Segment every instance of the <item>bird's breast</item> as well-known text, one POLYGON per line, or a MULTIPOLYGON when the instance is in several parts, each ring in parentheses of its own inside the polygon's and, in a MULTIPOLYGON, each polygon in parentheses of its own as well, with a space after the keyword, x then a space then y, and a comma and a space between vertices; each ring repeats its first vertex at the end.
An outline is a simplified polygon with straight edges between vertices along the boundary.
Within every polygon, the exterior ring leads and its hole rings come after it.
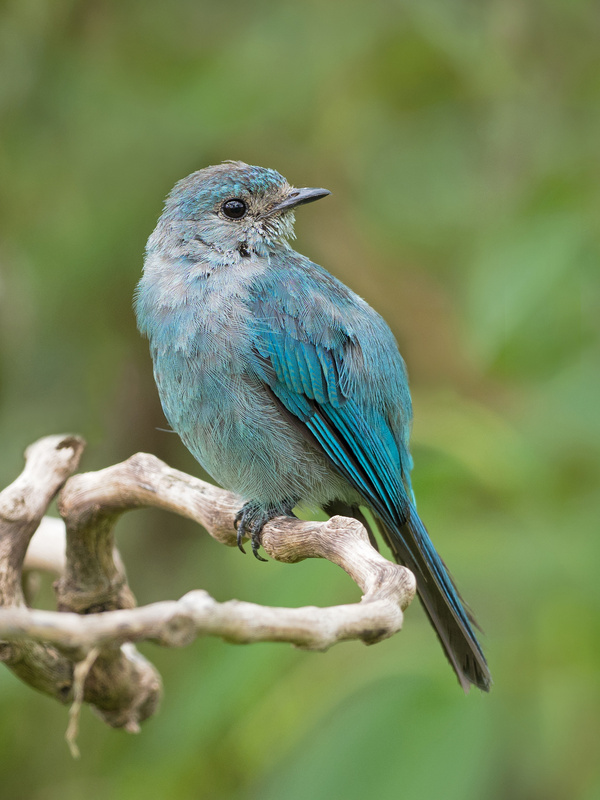
POLYGON ((150 339, 153 355, 177 352, 199 361, 240 359, 248 345, 248 333, 251 321, 248 303, 249 285, 268 268, 266 260, 254 257, 244 259, 238 258, 227 264, 206 261, 174 263, 163 258, 155 257, 146 263, 145 273, 139 286, 137 307, 140 326, 150 339))

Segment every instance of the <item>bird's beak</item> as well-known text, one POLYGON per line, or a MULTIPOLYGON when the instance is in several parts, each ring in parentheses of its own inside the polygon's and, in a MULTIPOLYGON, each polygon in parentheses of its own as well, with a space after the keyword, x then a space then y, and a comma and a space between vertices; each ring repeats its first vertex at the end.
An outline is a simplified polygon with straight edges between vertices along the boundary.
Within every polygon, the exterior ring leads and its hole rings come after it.
POLYGON ((285 200, 272 207, 264 216, 270 216, 275 213, 293 208, 297 206, 315 201, 330 194, 330 191, 322 188, 303 188, 299 189, 293 189, 285 200))

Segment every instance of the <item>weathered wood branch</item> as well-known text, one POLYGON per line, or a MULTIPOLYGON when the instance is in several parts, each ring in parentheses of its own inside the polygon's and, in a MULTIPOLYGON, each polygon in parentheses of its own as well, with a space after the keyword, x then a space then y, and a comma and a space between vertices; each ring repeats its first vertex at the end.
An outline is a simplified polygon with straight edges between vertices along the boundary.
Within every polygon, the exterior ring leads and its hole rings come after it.
POLYGON ((76 711, 83 701, 92 705, 108 724, 133 731, 156 710, 161 694, 161 678, 150 663, 136 651, 133 642, 148 640, 170 647, 185 645, 199 635, 215 635, 231 642, 281 641, 308 649, 323 650, 340 641, 358 639, 370 644, 391 636, 401 628, 404 610, 415 594, 415 580, 409 571, 384 559, 371 545, 365 528, 355 520, 336 516, 325 522, 307 522, 281 517, 265 525, 262 538, 263 549, 275 560, 292 563, 308 558, 324 558, 344 569, 363 591, 359 603, 325 608, 272 608, 234 600, 220 604, 203 591, 190 592, 178 601, 163 602, 137 608, 114 542, 114 524, 124 511, 150 506, 168 510, 199 522, 218 542, 235 547, 234 517, 241 503, 234 495, 167 466, 154 456, 140 453, 121 463, 97 472, 73 475, 84 446, 83 440, 72 436, 44 438, 27 449, 25 471, 0 496, 0 657, 24 682, 65 702, 75 699, 76 711), (21 586, 24 570, 44 569, 60 575, 55 585, 59 611, 44 611, 27 608, 21 586), (64 522, 42 517, 59 489, 58 508, 64 522))
MULTIPOLYGON (((84 447, 84 441, 74 436, 53 436, 40 440, 29 447, 25 453, 26 465, 20 476, 0 494, 0 606, 9 609, 25 608, 25 600, 21 586, 22 569, 28 545, 46 510, 59 488, 77 467, 84 447)), ((17 642, 4 641, 0 633, 0 659, 23 681, 63 702, 67 702, 71 695, 73 664, 53 648, 30 639, 17 642)), ((12 613, 8 610, 1 613, 12 613)))

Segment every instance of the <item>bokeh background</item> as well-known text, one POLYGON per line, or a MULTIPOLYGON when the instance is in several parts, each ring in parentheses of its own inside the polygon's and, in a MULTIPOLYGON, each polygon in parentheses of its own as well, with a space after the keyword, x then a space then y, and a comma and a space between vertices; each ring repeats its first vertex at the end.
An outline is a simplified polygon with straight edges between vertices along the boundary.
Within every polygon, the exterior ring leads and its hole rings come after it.
MULTIPOLYGON (((64 744, 67 710, 19 683, 5 668, 0 671, 0 781, 3 796, 19 800, 196 799, 365 798, 563 800, 600 798, 599 566, 600 400, 599 340, 600 18, 597 5, 579 0, 418 0, 308 0, 297 2, 4 0, 0 22, 0 486, 20 471, 24 446, 43 434, 76 431, 89 441, 82 469, 100 468, 144 449, 195 475, 201 471, 165 424, 154 387, 147 345, 137 334, 130 303, 147 239, 173 182, 195 169, 229 158, 276 168, 297 185, 325 185, 333 196, 298 212, 298 248, 349 284, 385 316, 397 336, 410 371, 414 403, 414 482, 422 516, 486 631, 485 644, 495 681, 491 695, 462 694, 417 603, 408 610, 403 633, 370 649, 354 642, 317 655, 274 644, 239 647, 208 639, 178 651, 143 648, 163 673, 166 691, 161 713, 136 737, 108 729, 86 709, 82 717, 81 760, 72 761, 64 744)), ((205 588, 221 601, 233 597, 274 605, 330 604, 357 600, 356 586, 330 563, 264 564, 214 543, 198 526, 157 511, 139 511, 121 520, 117 537, 140 603, 176 597, 193 588, 205 588)), ((40 601, 51 604, 49 581, 40 601)))

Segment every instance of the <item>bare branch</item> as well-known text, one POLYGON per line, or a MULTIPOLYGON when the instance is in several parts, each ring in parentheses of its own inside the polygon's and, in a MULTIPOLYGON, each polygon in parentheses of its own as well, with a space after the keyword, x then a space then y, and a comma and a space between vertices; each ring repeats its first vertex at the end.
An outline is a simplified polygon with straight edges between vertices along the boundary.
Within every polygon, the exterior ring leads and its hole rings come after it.
POLYGON ((68 738, 73 748, 81 701, 90 702, 110 725, 136 731, 142 721, 156 710, 161 694, 161 680, 152 666, 135 649, 132 642, 151 640, 168 647, 182 646, 202 635, 213 635, 238 644, 265 641, 288 642, 305 649, 323 650, 342 640, 359 639, 370 645, 392 635, 401 628, 404 610, 415 595, 415 580, 411 572, 386 560, 372 547, 364 527, 355 520, 336 516, 325 522, 309 522, 283 517, 270 521, 263 530, 263 549, 277 561, 293 563, 309 558, 325 558, 345 570, 364 593, 359 603, 325 608, 272 608, 234 600, 220 604, 203 591, 190 592, 178 601, 160 602, 137 609, 114 543, 114 525, 123 512, 148 505, 168 510, 199 522, 218 542, 235 547, 234 517, 242 502, 230 493, 171 468, 153 456, 140 453, 122 463, 94 473, 76 475, 67 480, 57 501, 66 525, 66 537, 60 521, 45 520, 35 536, 24 566, 25 549, 50 499, 76 465, 72 459, 67 467, 56 464, 59 437, 50 437, 31 446, 24 474, 0 496, 0 522, 7 520, 3 502, 14 509, 20 496, 23 508, 35 507, 35 513, 26 515, 26 524, 13 512, 6 529, 0 528, 0 606, 0 637, 8 643, 0 655, 28 683, 64 700, 77 696, 68 738), (48 569, 61 575, 56 585, 59 612, 26 609, 20 588, 21 569, 48 569), (27 670, 15 668, 23 653, 29 653, 27 670), (49 653, 55 661, 53 670, 47 667, 49 653))
POLYGON ((69 721, 65 737, 71 753, 72 757, 76 759, 80 757, 80 752, 76 742, 79 726, 79 721, 81 709, 84 701, 84 686, 90 670, 92 666, 99 654, 98 648, 92 648, 87 654, 84 659, 78 662, 74 668, 74 697, 73 702, 69 711, 69 721))
POLYGON ((22 609, 0 610, 0 636, 14 641, 25 638, 52 643, 59 650, 75 658, 81 658, 93 648, 101 648, 126 642, 150 640, 167 647, 180 647, 188 644, 199 635, 214 635, 233 643, 244 644, 258 642, 287 642, 308 650, 326 650, 337 642, 359 639, 370 645, 392 635, 402 627, 401 605, 412 588, 410 582, 397 584, 394 593, 388 590, 360 603, 322 608, 315 607, 289 608, 266 607, 236 600, 219 603, 203 590, 190 592, 178 601, 165 601, 138 608, 99 613, 83 616, 66 612, 59 615, 54 612, 22 609))
POLYGON ((4 606, 24 604, 20 583, 23 562, 30 540, 38 526, 49 504, 61 486, 77 467, 85 444, 83 440, 74 436, 51 436, 40 440, 30 446, 25 453, 25 468, 19 477, 0 494, 0 605, 4 606))
MULTIPOLYGON (((112 530, 120 514, 134 508, 151 506, 171 511, 198 522, 219 542, 234 547, 237 543, 234 518, 242 502, 233 494, 167 466, 155 456, 139 453, 122 463, 97 472, 78 475, 69 480, 59 497, 59 509, 67 524, 67 560, 78 578, 67 573, 61 584, 60 599, 66 609, 90 611, 90 605, 117 608, 124 579, 112 561, 114 545, 112 530), (87 581, 82 585, 82 572, 87 581)), ((405 569, 386 560, 371 545, 364 527, 357 520, 335 517, 326 522, 306 522, 282 516, 268 523, 263 530, 262 543, 265 550, 274 560, 293 563, 309 558, 324 558, 341 566, 368 596, 379 585, 410 582, 405 569)), ((414 594, 407 593, 403 607, 407 606, 414 594)))
MULTIPOLYGON (((85 445, 82 439, 72 436, 50 436, 39 440, 27 449, 25 468, 19 477, 0 494, 0 614, 9 614, 13 611, 27 612, 21 584, 21 579, 27 547, 49 504, 60 487, 77 466, 85 445)), ((113 645, 105 648, 95 661, 85 684, 85 701, 95 706, 99 714, 111 725, 132 730, 139 729, 139 722, 154 712, 160 700, 161 686, 160 676, 146 660, 129 650, 113 645)), ((0 659, 25 683, 64 702, 69 702, 73 695, 74 661, 79 660, 51 646, 46 640, 33 637, 19 637, 15 639, 9 635, 0 642, 0 659)), ((46 553, 44 558, 52 562, 54 568, 60 565, 61 558, 58 552, 46 553)), ((54 547, 61 547, 61 538, 55 527, 54 534, 42 533, 40 538, 54 537, 54 547)), ((119 559, 112 557, 115 568, 122 570, 119 559)), ((49 522, 45 522, 42 529, 47 531, 49 522)), ((37 557, 34 551, 32 561, 37 557)))
POLYGON ((59 576, 64 573, 66 565, 66 528, 63 520, 59 518, 44 516, 41 521, 31 540, 27 550, 23 566, 24 571, 35 571, 48 572, 59 576))
MULTIPOLYGON (((21 578, 23 563, 30 540, 49 504, 60 487, 71 473, 77 468, 84 446, 83 440, 73 436, 51 436, 40 440, 29 447, 25 452, 26 465, 20 476, 0 494, 0 606, 7 608, 25 606, 25 601, 21 585, 21 578)), ((16 643, 0 641, 0 659, 23 681, 63 702, 70 698, 73 665, 53 648, 31 640, 16 643)))

